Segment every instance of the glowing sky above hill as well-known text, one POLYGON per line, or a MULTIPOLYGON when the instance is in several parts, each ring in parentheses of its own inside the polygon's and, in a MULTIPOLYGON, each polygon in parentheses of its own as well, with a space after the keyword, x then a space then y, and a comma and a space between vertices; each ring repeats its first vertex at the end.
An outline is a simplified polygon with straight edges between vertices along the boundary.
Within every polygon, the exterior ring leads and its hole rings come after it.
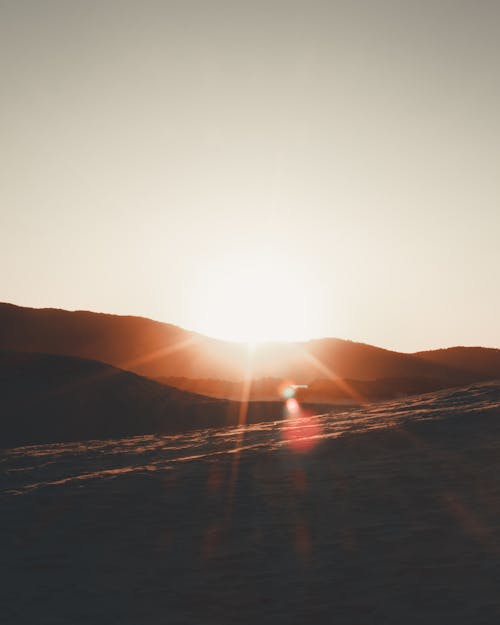
POLYGON ((31 306, 51 306, 143 315, 229 339, 343 337, 406 351, 457 344, 500 345, 500 3, 488 1, 400 0, 230 0, 1 0, 0 5, 0 137, 0 300, 31 306))

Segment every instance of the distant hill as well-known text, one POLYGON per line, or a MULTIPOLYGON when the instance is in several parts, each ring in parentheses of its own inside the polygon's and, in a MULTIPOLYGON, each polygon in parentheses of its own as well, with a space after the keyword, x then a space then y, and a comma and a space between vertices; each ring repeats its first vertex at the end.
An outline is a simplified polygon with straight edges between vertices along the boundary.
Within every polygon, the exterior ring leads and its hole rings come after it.
POLYGON ((500 349, 477 347, 470 347, 458 346, 451 348, 417 352, 415 355, 424 360, 443 365, 467 370, 483 377, 500 378, 500 349))
POLYGON ((241 346, 212 340, 169 324, 138 317, 114 315, 81 311, 72 312, 58 309, 36 309, 20 307, 8 304, 0 304, 0 349, 68 355, 97 360, 143 375, 154 378, 171 375, 185 375, 189 377, 220 377, 226 379, 238 379, 244 372, 246 354, 241 346))
MULTIPOLYGON (((414 377, 415 378, 385 378, 374 380, 317 379, 313 381, 304 389, 296 389, 296 396, 301 402, 318 403, 328 403, 338 405, 356 405, 369 402, 431 392, 449 387, 449 383, 435 379, 414 377)), ((176 388, 217 398, 226 398, 239 401, 246 391, 250 400, 258 400, 275 401, 280 398, 279 390, 283 385, 283 381, 278 378, 261 378, 251 381, 248 391, 244 382, 233 382, 225 380, 203 379, 173 377, 159 378, 160 382, 176 388)))
POLYGON ((167 324, 139 317, 122 316, 80 311, 73 312, 55 309, 34 309, 0 303, 0 349, 69 355, 98 360, 152 378, 183 377, 193 379, 214 379, 240 382, 249 372, 255 379, 270 377, 293 380, 298 383, 310 383, 319 379, 344 379, 366 381, 385 379, 428 379, 439 385, 451 386, 500 376, 500 368, 496 364, 499 350, 484 350, 490 359, 486 368, 477 365, 480 359, 476 352, 456 352, 460 357, 438 358, 435 352, 405 354, 351 341, 329 338, 299 343, 270 343, 260 346, 250 359, 246 345, 216 340, 167 324))
MULTIPOLYGON (((2 351, 0 355, 0 448, 20 445, 94 439, 116 438, 151 433, 169 434, 202 427, 232 425, 238 424, 241 405, 237 402, 209 398, 175 389, 129 372, 123 371, 99 362, 66 356, 9 352, 2 351)), ((249 405, 246 421, 251 422, 283 418, 283 404, 279 402, 257 402, 249 405)))

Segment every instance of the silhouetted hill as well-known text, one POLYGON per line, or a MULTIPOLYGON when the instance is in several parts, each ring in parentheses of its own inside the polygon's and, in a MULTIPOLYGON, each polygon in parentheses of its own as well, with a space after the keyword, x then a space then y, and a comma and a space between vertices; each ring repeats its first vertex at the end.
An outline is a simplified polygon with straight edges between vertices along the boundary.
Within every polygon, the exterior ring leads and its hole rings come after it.
MULTIPOLYGON (((0 447, 48 442, 113 438, 151 433, 173 433, 201 427, 218 426, 238 423, 240 403, 209 398, 176 389, 126 371, 120 370, 96 361, 57 355, 0 352, 0 406, 1 424, 0 447)), ((249 422, 260 420, 278 419, 283 416, 282 402, 258 402, 249 405, 247 418, 249 422)))
POLYGON ((477 347, 470 347, 458 346, 445 349, 417 352, 415 355, 429 362, 437 363, 458 368, 466 369, 480 376, 492 378, 500 378, 500 349, 477 347))
POLYGON ((0 593, 1 625, 365 625, 497 625, 500 621, 500 520, 500 383, 474 385, 369 407, 319 418, 220 430, 203 430, 169 439, 154 436, 18 448, 1 455, 0 526, 3 571, 0 593))
MULTIPOLYGON (((296 398, 303 402, 318 403, 329 403, 337 405, 348 405, 431 392, 450 386, 446 382, 434 379, 413 377, 415 378, 385 378, 374 380, 317 379, 309 383, 308 388, 296 390, 296 398)), ((207 379, 195 379, 171 376, 164 378, 159 378, 159 381, 173 387, 211 397, 240 400, 243 394, 248 393, 249 400, 256 400, 275 401, 280 399, 279 389, 283 386, 283 380, 276 378, 261 378, 251 381, 249 390, 244 382, 234 382, 225 380, 207 379)))
MULTIPOLYGON (((413 355, 393 351, 361 343, 331 338, 312 340, 307 343, 309 353, 326 366, 329 371, 336 373, 338 377, 346 379, 372 381, 384 378, 424 378, 438 380, 448 383, 460 384, 470 380, 473 376, 467 371, 438 363, 431 363, 413 355)), ((325 369, 322 376, 315 377, 327 377, 325 369)))
POLYGON ((439 386, 451 386, 480 380, 490 376, 477 369, 469 369, 467 358, 460 359, 460 367, 454 362, 438 362, 418 354, 404 354, 360 343, 330 338, 299 343, 268 343, 260 346, 250 355, 246 345, 215 340, 171 325, 142 318, 89 312, 23 308, 8 304, 0 304, 0 349, 70 355, 98 360, 152 378, 184 377, 192 379, 216 379, 237 382, 251 374, 255 379, 270 377, 293 380, 297 383, 309 383, 318 379, 372 381, 386 378, 431 380, 439 386))

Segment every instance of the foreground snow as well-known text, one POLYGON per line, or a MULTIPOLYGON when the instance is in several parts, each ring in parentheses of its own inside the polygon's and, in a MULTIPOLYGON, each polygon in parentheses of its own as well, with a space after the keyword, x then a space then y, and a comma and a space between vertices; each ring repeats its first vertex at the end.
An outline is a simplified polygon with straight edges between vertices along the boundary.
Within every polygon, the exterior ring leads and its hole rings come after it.
POLYGON ((500 623, 500 384, 486 384, 378 405, 358 411, 216 430, 203 430, 185 435, 23 447, 2 454, 3 485, 1 526, 3 569, 8 572, 0 591, 5 623, 231 624, 236 623, 500 623))

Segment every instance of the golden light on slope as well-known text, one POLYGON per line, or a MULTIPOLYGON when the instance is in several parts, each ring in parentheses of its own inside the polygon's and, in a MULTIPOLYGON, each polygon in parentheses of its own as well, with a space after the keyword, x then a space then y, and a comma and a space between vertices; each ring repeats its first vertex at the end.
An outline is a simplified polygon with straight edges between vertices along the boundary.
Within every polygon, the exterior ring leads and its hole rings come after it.
POLYGON ((192 313, 192 328, 201 333, 224 340, 250 342, 306 340, 317 335, 324 312, 321 303, 321 288, 301 257, 293 253, 282 255, 270 250, 256 248, 254 254, 227 253, 217 258, 207 259, 206 265, 198 271, 197 276, 190 293, 190 306, 192 313))

